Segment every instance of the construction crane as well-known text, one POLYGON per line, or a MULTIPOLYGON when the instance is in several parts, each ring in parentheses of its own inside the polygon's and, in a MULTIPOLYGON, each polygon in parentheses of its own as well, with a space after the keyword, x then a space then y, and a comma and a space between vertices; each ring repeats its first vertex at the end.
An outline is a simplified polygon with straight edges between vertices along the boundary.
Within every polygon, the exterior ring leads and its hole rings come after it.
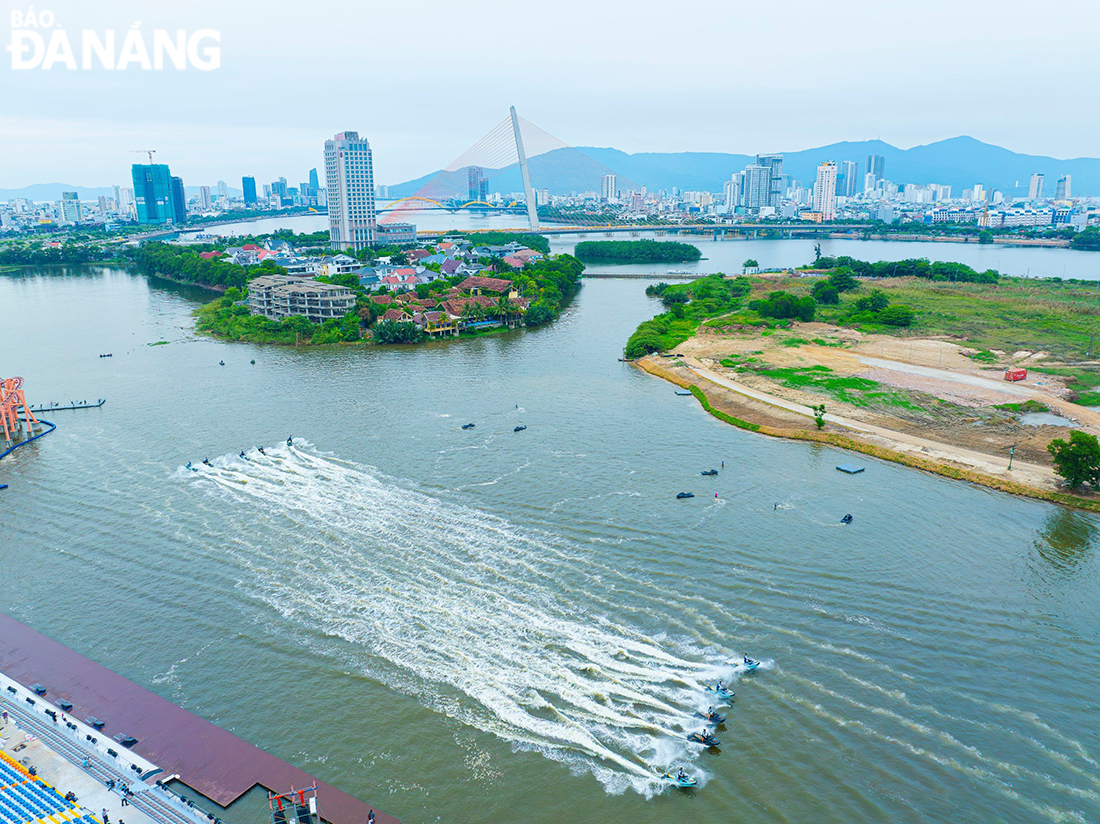
POLYGON ((152 165, 153 163, 153 155, 157 150, 144 149, 146 150, 130 150, 131 153, 144 153, 148 155, 149 159, 149 164, 152 165))

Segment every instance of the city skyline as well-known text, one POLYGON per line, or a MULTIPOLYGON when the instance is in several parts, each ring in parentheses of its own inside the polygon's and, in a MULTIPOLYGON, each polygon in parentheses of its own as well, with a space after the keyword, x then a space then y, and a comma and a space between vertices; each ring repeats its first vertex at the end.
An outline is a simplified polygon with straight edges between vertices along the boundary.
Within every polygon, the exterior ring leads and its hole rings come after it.
POLYGON ((706 17, 708 26, 668 19, 661 10, 635 9, 629 14, 567 3, 538 25, 545 55, 555 62, 554 71, 504 72, 499 66, 531 62, 523 15, 504 17, 491 4, 477 3, 456 9, 432 0, 413 17, 398 8, 359 10, 349 4, 334 10, 351 24, 338 30, 326 25, 327 15, 310 16, 288 9, 257 17, 245 9, 198 1, 185 9, 153 10, 128 1, 93 10, 66 0, 52 8, 66 30, 126 28, 136 19, 153 28, 213 28, 221 33, 222 64, 216 71, 16 71, 0 60, 6 83, 0 149, 22 161, 0 185, 9 188, 56 179, 103 186, 115 179, 129 149, 156 144, 188 180, 232 179, 253 161, 256 179, 273 179, 285 168, 319 166, 315 137, 353 126, 370 138, 380 161, 375 176, 388 182, 411 178, 458 155, 510 102, 572 145, 615 146, 625 151, 791 151, 803 146, 874 137, 906 148, 961 134, 1028 153, 1070 158, 1090 155, 1098 114, 1079 103, 1059 61, 1037 61, 1023 69, 1007 58, 990 74, 987 56, 1032 48, 1035 41, 1058 42, 1083 77, 1100 66, 1088 38, 1100 20, 1094 5, 1072 1, 1067 9, 1079 22, 1070 29, 1040 10, 998 7, 989 2, 884 10, 871 5, 787 3, 783 14, 745 18, 716 3, 700 3, 691 18, 706 17), (434 21, 458 41, 475 33, 494 44, 495 61, 472 62, 445 49, 423 49, 424 20, 434 21), (341 59, 344 43, 353 47, 361 23, 377 30, 368 66, 394 66, 403 82, 375 86, 369 96, 352 95, 365 69, 354 47, 341 59), (304 121, 266 106, 274 87, 295 100, 322 86, 344 102, 304 121), (460 117, 450 114, 433 129, 430 121, 409 116, 409 96, 464 100, 460 117), (903 59, 923 36, 934 45, 936 60, 903 59), (852 44, 841 39, 849 16, 859 17, 867 36, 852 44), (983 77, 983 94, 978 101, 958 76, 983 77), (741 50, 733 72, 725 44, 736 31, 741 50), (252 150, 255 127, 262 123, 265 148, 262 160, 252 150), (292 43, 279 22, 287 15, 296 21, 292 43), (729 112, 713 102, 726 94, 738 102, 729 112), (292 48, 297 59, 285 60, 271 44, 292 48), (630 54, 638 48, 652 57, 641 61, 630 54), (631 68, 629 85, 623 89, 623 67, 631 68), (237 89, 232 96, 217 94, 227 84, 237 89))

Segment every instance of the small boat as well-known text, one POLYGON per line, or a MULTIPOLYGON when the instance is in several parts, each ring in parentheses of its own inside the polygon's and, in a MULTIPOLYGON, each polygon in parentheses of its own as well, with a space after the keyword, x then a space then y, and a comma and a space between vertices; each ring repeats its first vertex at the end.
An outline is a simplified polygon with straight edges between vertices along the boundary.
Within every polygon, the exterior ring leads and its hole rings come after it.
POLYGON ((7 484, 0 484, 0 490, 6 489, 10 486, 7 484))
POLYGON ((701 475, 706 476, 716 476, 720 473, 715 469, 711 469, 709 470, 701 471, 701 475))
POLYGON ((461 426, 462 430, 467 430, 471 429, 475 427, 475 423, 468 423, 461 426))
POLYGON ((519 432, 523 431, 527 429, 527 425, 519 425, 521 426, 516 426, 513 431, 515 432, 519 432))
POLYGON ((848 524, 852 523, 854 517, 850 514, 846 514, 841 520, 841 523, 848 524))
POLYGON ((707 685, 705 689, 709 692, 714 693, 719 697, 727 700, 733 698, 736 692, 727 688, 719 682, 713 685, 707 685))
POLYGON ((707 712, 695 711, 694 716, 703 720, 711 724, 723 724, 726 720, 726 716, 713 711, 707 712))
POLYGON ((697 779, 686 775, 681 776, 667 771, 662 777, 663 780, 673 784, 675 786, 682 788, 689 788, 696 787, 698 783, 697 779))
POLYGON ((720 745, 721 741, 711 734, 705 731, 692 733, 687 736, 687 740, 696 743, 701 744, 707 747, 716 747, 720 745))
POLYGON ((694 494, 690 492, 681 492, 676 495, 676 499, 682 499, 693 498, 694 494))

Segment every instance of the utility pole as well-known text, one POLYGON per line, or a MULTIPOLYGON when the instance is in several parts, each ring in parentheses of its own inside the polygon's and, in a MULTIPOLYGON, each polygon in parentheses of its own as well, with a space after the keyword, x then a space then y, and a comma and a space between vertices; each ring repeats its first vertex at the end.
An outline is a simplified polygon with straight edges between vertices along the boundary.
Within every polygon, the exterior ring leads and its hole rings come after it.
POLYGON ((1010 456, 1008 466, 1008 471, 1011 471, 1012 467, 1012 463, 1015 450, 1015 445, 1010 446, 1010 456))
POLYGON ((531 230, 537 231, 539 227, 538 221, 537 206, 530 177, 516 109, 512 106, 510 111, 522 180, 525 195, 527 211, 531 230))

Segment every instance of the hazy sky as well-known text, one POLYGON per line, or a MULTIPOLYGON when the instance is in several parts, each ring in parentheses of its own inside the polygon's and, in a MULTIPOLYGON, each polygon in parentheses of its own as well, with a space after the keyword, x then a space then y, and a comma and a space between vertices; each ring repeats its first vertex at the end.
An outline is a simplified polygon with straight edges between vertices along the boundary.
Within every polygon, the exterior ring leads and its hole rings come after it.
MULTIPOLYGON (((115 31, 119 44, 136 21, 151 49, 153 30, 218 30, 222 64, 218 70, 110 70, 13 70, 9 52, 0 55, 0 189, 52 181, 91 186, 125 182, 135 149, 151 148, 192 186, 223 179, 238 187, 242 173, 266 182, 282 175, 295 185, 321 160, 323 140, 339 130, 355 129, 372 141, 377 182, 398 182, 444 166, 501 120, 513 103, 524 117, 572 145, 612 146, 628 151, 791 151, 842 140, 879 138, 904 148, 964 133, 1018 151, 1064 157, 1099 156, 1100 112, 1094 93, 1100 72, 1100 2, 1068 0, 1055 4, 993 0, 776 0, 772 3, 575 0, 529 3, 476 0, 331 0, 327 2, 168 0, 48 0, 34 5, 36 14, 48 9, 69 38, 79 65, 82 30, 115 31)), ((0 19, 0 41, 12 43, 12 11, 30 7, 8 4, 0 19)))

